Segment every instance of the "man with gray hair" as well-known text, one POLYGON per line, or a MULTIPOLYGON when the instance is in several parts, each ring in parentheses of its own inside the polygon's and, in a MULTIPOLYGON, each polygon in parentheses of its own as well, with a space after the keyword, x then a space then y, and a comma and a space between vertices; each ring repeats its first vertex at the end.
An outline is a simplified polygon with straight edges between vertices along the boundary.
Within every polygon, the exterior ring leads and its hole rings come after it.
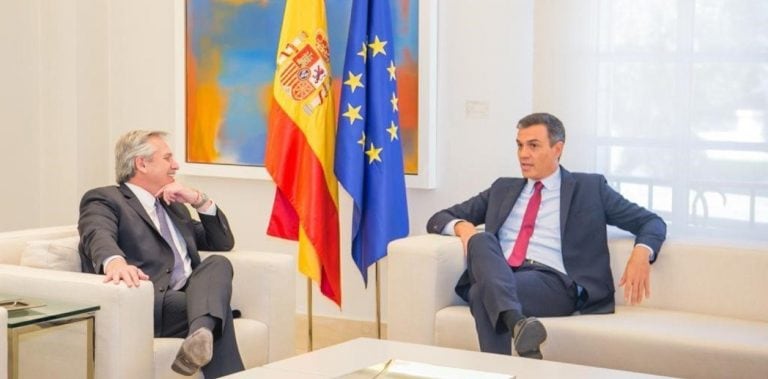
POLYGON ((83 272, 105 274, 105 282, 126 283, 128 287, 138 287, 143 280, 151 280, 155 289, 154 312, 154 337, 186 337, 172 366, 173 370, 184 375, 192 375, 201 368, 206 378, 217 377, 244 370, 235 338, 230 305, 233 271, 228 259, 213 255, 202 262, 198 250, 230 251, 235 243, 224 213, 205 193, 183 186, 174 177, 179 166, 164 138, 165 132, 137 130, 127 133, 118 140, 115 151, 117 186, 100 187, 89 191, 82 197, 78 227, 80 236, 79 248, 83 272), (200 221, 193 220, 185 204, 191 205, 199 215, 200 221))
POLYGON ((544 326, 536 317, 568 316, 574 313, 593 314, 614 312, 614 291, 607 240, 606 225, 613 225, 633 233, 636 241, 624 273, 619 282, 624 288, 624 297, 628 304, 637 304, 650 294, 650 263, 656 260, 666 235, 666 223, 655 214, 627 200, 609 186, 603 175, 569 172, 559 164, 565 141, 565 130, 560 120, 548 113, 534 113, 521 119, 517 126, 517 154, 523 178, 499 178, 488 189, 469 199, 437 213, 427 223, 427 232, 459 236, 463 244, 467 269, 455 285, 455 292, 468 303, 476 325, 481 351, 511 355, 512 346, 520 357, 542 359, 541 345, 547 336, 544 326), (484 232, 478 231, 475 226, 485 224, 484 232))

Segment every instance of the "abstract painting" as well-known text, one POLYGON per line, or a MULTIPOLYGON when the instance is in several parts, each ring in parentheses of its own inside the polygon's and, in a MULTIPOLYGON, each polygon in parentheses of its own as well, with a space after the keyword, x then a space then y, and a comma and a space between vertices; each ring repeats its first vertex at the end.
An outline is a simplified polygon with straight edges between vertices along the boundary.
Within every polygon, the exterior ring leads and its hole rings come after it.
MULTIPOLYGON (((275 69, 275 57, 281 26, 285 0, 187 0, 185 10, 185 92, 186 98, 185 137, 186 163, 199 164, 250 166, 263 166, 271 88, 275 69)), ((406 174, 419 175, 419 0, 393 0, 394 31, 401 127, 406 174)), ((338 101, 352 0, 327 0, 327 11, 335 101, 338 101)))

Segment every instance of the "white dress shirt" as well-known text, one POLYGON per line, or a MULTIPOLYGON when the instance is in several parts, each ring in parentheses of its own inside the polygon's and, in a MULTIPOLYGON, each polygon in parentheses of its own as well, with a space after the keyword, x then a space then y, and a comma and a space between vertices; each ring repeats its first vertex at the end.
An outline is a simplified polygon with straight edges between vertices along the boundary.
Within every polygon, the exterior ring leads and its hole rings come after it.
MULTIPOLYGON (((560 218, 560 190, 561 180, 559 167, 552 175, 541 180, 543 186, 541 194, 541 203, 538 211, 532 236, 529 241, 526 258, 547 265, 567 275, 563 262, 561 247, 560 218)), ((529 179, 525 185, 519 197, 498 233, 499 242, 507 260, 510 256, 521 227, 525 211, 534 192, 534 181, 529 179)))

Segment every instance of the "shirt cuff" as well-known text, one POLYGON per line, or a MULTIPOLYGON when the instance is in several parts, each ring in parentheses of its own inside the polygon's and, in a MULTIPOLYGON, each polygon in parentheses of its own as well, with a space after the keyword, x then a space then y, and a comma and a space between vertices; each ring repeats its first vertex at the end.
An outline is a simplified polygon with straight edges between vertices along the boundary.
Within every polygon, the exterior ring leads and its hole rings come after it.
POLYGON ((105 274, 106 272, 106 268, 110 262, 117 258, 122 258, 124 261, 125 259, 123 256, 119 255, 114 255, 105 259, 102 264, 102 270, 105 274))
POLYGON ((652 261, 654 258, 655 257, 655 253, 651 247, 645 244, 641 243, 637 243, 636 246, 638 246, 643 247, 647 249, 649 253, 649 261, 652 261))
POLYGON ((455 225, 459 222, 464 221, 466 220, 460 219, 455 219, 446 224, 446 225, 442 231, 441 234, 445 235, 456 236, 455 231, 455 225))
POLYGON ((214 216, 216 215, 217 207, 213 200, 209 200, 211 201, 211 205, 204 211, 197 210, 198 213, 201 214, 209 216, 214 216))

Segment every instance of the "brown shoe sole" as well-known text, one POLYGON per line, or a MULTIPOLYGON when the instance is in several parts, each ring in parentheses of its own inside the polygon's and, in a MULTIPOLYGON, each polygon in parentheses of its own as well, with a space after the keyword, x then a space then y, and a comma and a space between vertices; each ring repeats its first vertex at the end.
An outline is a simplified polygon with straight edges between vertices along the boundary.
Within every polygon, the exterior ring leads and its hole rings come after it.
POLYGON ((186 376, 194 375, 201 367, 209 363, 212 358, 212 351, 213 337, 211 332, 207 329, 201 328, 189 335, 183 342, 171 367, 173 371, 186 376))

